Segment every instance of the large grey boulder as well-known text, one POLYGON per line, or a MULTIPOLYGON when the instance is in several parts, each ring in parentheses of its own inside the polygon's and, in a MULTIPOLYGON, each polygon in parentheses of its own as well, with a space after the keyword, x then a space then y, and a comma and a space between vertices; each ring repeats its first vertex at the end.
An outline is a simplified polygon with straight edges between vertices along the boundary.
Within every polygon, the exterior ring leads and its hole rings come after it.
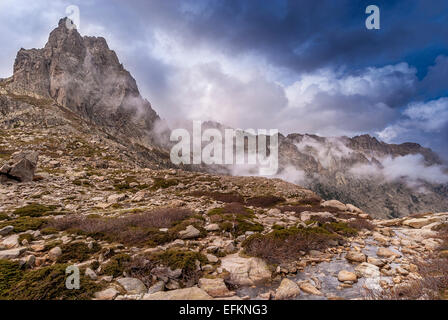
POLYGON ((117 280, 118 283, 125 289, 128 294, 143 294, 147 292, 147 288, 141 280, 134 278, 122 278, 117 280))
POLYGON ((0 182, 4 182, 10 180, 14 180, 20 182, 28 182, 32 181, 34 177, 34 173, 37 166, 38 158, 38 152, 34 151, 20 151, 22 152, 17 152, 12 155, 10 161, 2 166, 0 169, 0 182))

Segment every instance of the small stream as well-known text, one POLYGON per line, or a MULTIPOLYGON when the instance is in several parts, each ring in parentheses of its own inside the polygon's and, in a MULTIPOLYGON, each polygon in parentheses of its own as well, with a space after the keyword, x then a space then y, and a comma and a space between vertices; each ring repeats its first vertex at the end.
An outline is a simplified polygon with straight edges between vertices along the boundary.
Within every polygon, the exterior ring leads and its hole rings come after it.
MULTIPOLYGON (((390 282, 392 281, 392 277, 381 274, 378 278, 359 278, 357 282, 350 287, 346 288, 340 288, 341 282, 338 281, 338 273, 342 270, 353 272, 357 264, 352 264, 345 258, 346 252, 334 257, 330 262, 323 262, 313 265, 309 265, 302 271, 300 271, 295 275, 287 277, 296 282, 310 280, 310 283, 317 286, 311 278, 315 278, 319 281, 321 286, 319 289, 325 296, 320 296, 310 295, 303 292, 293 300, 325 300, 331 297, 335 297, 347 299, 363 299, 365 296, 364 284, 370 289, 379 288, 379 281, 384 280, 390 282)), ((281 281, 274 281, 269 284, 260 286, 255 288, 249 287, 242 287, 236 290, 238 297, 248 296, 255 300, 259 299, 258 295, 270 291, 275 292, 281 281)), ((361 248, 363 253, 370 257, 377 257, 376 253, 379 246, 371 237, 365 240, 365 247, 361 248)), ((390 246, 389 249, 402 255, 401 251, 394 246, 390 246)), ((389 264, 393 270, 400 264, 393 262, 389 264)), ((359 244, 354 242, 350 247, 359 246, 359 244)))

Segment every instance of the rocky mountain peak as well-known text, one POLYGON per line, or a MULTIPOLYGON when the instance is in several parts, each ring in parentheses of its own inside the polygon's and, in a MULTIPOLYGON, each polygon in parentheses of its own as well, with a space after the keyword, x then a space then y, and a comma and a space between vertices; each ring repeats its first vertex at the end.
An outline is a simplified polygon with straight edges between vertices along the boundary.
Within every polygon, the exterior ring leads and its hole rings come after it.
POLYGON ((51 32, 47 43, 43 49, 20 50, 17 55, 14 66, 13 82, 8 85, 8 89, 17 94, 52 98, 60 105, 67 108, 95 124, 114 130, 118 129, 131 136, 137 135, 142 136, 146 131, 151 130, 158 117, 148 101, 141 97, 135 80, 120 62, 115 52, 109 48, 105 39, 101 37, 82 37, 75 28, 69 28, 68 19, 64 18, 59 21, 58 27, 51 32))

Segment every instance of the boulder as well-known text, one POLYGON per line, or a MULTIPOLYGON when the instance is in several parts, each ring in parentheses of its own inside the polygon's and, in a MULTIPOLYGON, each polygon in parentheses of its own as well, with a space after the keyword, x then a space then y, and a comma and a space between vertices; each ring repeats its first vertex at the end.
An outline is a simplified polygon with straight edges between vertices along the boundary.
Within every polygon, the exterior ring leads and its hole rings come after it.
POLYGON ((179 235, 181 239, 191 239, 196 238, 200 235, 200 231, 193 226, 191 225, 190 225, 184 230, 179 232, 179 235))
POLYGON ((253 285, 259 282, 265 281, 271 279, 271 273, 268 268, 267 264, 262 260, 258 258, 245 258, 241 257, 237 254, 233 254, 225 257, 221 259, 221 267, 229 272, 230 274, 229 282, 236 285, 253 285))
POLYGON ((114 194, 112 195, 111 195, 107 198, 107 202, 110 203, 117 203, 125 200, 126 199, 126 195, 124 194, 114 194))
POLYGON ((275 300, 283 300, 293 298, 299 295, 300 295, 300 290, 298 285, 293 281, 289 279, 286 278, 281 281, 280 285, 277 289, 275 295, 275 300))
POLYGON ((48 254, 48 258, 53 261, 55 261, 62 255, 62 251, 60 247, 55 247, 51 249, 48 254))
POLYGON ((117 279, 117 282, 126 290, 127 294, 142 294, 147 292, 147 288, 141 280, 134 278, 120 278, 122 279, 117 279))
POLYGON ((367 262, 371 264, 375 265, 381 268, 382 267, 386 265, 386 262, 381 259, 379 259, 372 257, 368 257, 367 262))
POLYGON ((377 256, 379 257, 383 257, 387 258, 395 256, 399 257, 400 255, 400 254, 393 251, 387 248, 381 247, 377 249, 377 256))
POLYGON ((341 202, 337 200, 330 200, 323 202, 321 205, 324 207, 328 207, 340 210, 341 211, 348 211, 348 209, 346 205, 341 202))
POLYGON ((149 288, 147 293, 150 294, 162 291, 165 289, 165 283, 163 281, 159 281, 153 285, 149 288))
POLYGON ((321 296, 323 295, 316 287, 309 283, 309 282, 306 281, 301 283, 300 282, 299 286, 302 291, 311 295, 321 296))
POLYGON ((368 262, 364 262, 355 267, 355 272, 358 277, 373 278, 375 278, 380 276, 380 272, 379 267, 372 264, 366 263, 368 262))
POLYGON ((15 259, 19 257, 22 253, 26 251, 26 248, 22 247, 20 248, 18 248, 6 250, 1 250, 0 253, 0 259, 15 259))
POLYGON ((150 294, 146 294, 143 296, 143 300, 212 300, 213 298, 203 290, 195 286, 195 287, 180 289, 169 291, 158 292, 150 294))
POLYGON ((353 251, 351 251, 347 253, 345 257, 348 261, 353 262, 361 263, 366 261, 367 259, 366 255, 361 252, 353 251))
POLYGON ((373 235, 373 239, 383 245, 388 245, 391 239, 377 232, 374 232, 373 235))
POLYGON ((430 217, 426 218, 419 218, 407 219, 402 222, 403 225, 418 229, 435 222, 439 221, 439 218, 437 217, 430 217))
POLYGON ((205 230, 210 231, 219 231, 220 229, 219 225, 214 223, 212 224, 210 224, 205 227, 205 230))
POLYGON ((346 204, 347 211, 354 213, 361 214, 363 214, 363 211, 357 207, 351 204, 346 204))
POLYGON ((14 227, 12 226, 6 226, 0 229, 0 236, 4 236, 10 233, 14 230, 14 227))
POLYGON ((303 221, 307 221, 314 217, 321 218, 334 218, 334 215, 328 212, 310 212, 306 211, 301 213, 300 218, 303 221))
POLYGON ((229 297, 234 295, 235 293, 229 290, 225 284, 223 279, 219 278, 213 279, 201 278, 199 281, 199 287, 212 297, 229 297))
POLYGON ((21 151, 13 154, 8 164, 4 164, 0 169, 0 181, 5 181, 9 179, 14 180, 21 182, 28 182, 32 181, 34 177, 34 173, 37 166, 38 158, 38 152, 34 151, 21 151))
POLYGON ((338 274, 338 280, 341 282, 349 281, 351 282, 355 282, 357 281, 357 277, 355 273, 347 271, 348 270, 341 270, 338 274))
POLYGON ((0 243, 0 246, 7 249, 19 247, 19 235, 17 234, 12 234, 3 239, 0 243))

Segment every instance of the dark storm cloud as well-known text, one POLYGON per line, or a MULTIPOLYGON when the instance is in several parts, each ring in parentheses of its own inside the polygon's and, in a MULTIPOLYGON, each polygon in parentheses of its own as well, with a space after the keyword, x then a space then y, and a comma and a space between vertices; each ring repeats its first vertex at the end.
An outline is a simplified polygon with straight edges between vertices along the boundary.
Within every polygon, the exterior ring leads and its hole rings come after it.
POLYGON ((20 47, 42 47, 50 31, 65 14, 65 8, 70 5, 78 5, 81 12, 81 34, 103 36, 135 78, 143 95, 148 98, 162 117, 200 118, 217 120, 233 126, 277 128, 286 133, 294 131, 332 135, 350 135, 376 132, 384 139, 391 142, 416 141, 440 151, 448 150, 448 122, 438 121, 448 111, 448 81, 448 4, 446 0, 371 1, 337 0, 302 1, 208 0, 159 0, 70 0, 52 1, 2 0, 0 4, 0 37, 5 49, 0 51, 0 76, 10 76, 15 54, 20 47), (381 12, 381 29, 372 31, 365 28, 365 8, 371 4, 379 5, 381 12))
POLYGON ((179 1, 171 1, 167 4, 153 1, 130 1, 140 13, 142 19, 146 19, 148 24, 156 23, 174 29, 180 40, 195 45, 205 43, 219 47, 229 54, 240 54, 254 51, 265 56, 273 63, 302 72, 328 66, 344 64, 354 68, 398 62, 405 57, 436 43, 443 46, 434 55, 448 51, 446 40, 448 36, 448 5, 446 1, 374 1, 381 8, 381 31, 370 31, 365 28, 364 23, 366 18, 365 9, 372 1, 329 0, 313 1, 272 1, 216 0, 191 2, 179 1))

